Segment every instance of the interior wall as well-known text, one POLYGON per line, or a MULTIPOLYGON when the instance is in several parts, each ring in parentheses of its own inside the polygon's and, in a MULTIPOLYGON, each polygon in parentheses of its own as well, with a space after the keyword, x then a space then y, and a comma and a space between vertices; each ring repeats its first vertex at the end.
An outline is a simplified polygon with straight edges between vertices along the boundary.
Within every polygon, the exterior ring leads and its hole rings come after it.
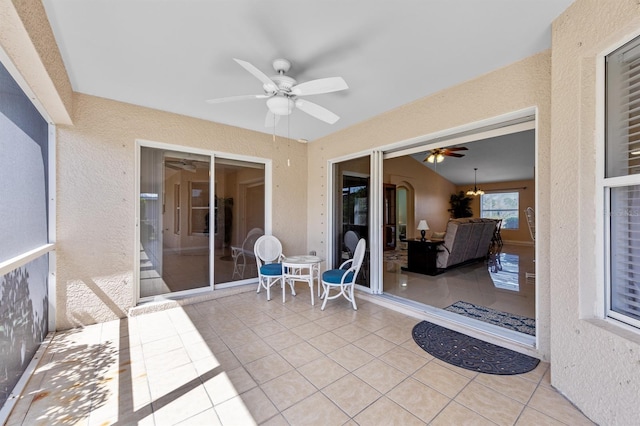
POLYGON ((455 191, 455 185, 427 167, 421 164, 413 158, 408 156, 384 160, 383 167, 384 173, 383 182, 398 185, 402 182, 408 182, 414 189, 414 212, 411 222, 413 226, 407 228, 407 238, 420 238, 420 233, 416 228, 420 220, 425 219, 430 229, 427 233, 428 237, 433 231, 444 231, 450 217, 449 208, 449 195, 455 191))
POLYGON ((309 163, 308 188, 308 246, 327 254, 326 223, 325 216, 328 212, 327 165, 329 160, 356 153, 366 153, 390 144, 419 137, 533 107, 537 107, 538 166, 538 204, 543 213, 538 216, 538 226, 541 231, 538 240, 537 308, 538 332, 537 352, 542 359, 549 360, 549 330, 550 326, 549 305, 549 236, 549 180, 551 56, 550 51, 545 51, 477 78, 423 98, 313 142, 309 144, 308 159, 309 163))
MULTIPOLYGON (((167 168, 165 168, 165 175, 164 190, 165 188, 164 199, 165 203, 163 217, 163 224, 165 230, 163 234, 163 246, 171 250, 180 248, 180 235, 175 233, 176 209, 176 204, 178 200, 175 193, 175 185, 180 185, 180 196, 184 192, 184 188, 181 184, 181 172, 167 168)), ((180 206, 180 220, 184 216, 183 203, 180 206)), ((184 229, 183 224, 180 223, 180 230, 184 229)))
MULTIPOLYGON (((535 180, 524 180, 518 181, 487 183, 477 184, 478 188, 490 192, 499 192, 505 188, 509 192, 519 192, 519 228, 511 230, 502 228, 501 233, 502 240, 506 243, 510 243, 532 245, 533 243, 530 234, 524 210, 530 206, 535 208, 535 180)), ((472 200, 471 206, 475 217, 480 217, 480 196, 472 196, 472 200)), ((470 189, 473 189, 473 183, 456 187, 455 192, 461 191, 465 192, 470 189)))
MULTIPOLYGON (((237 192, 237 188, 235 184, 235 171, 230 171, 214 165, 215 171, 214 196, 220 199, 232 198, 234 202, 232 209, 232 229, 237 228, 237 203, 238 199, 237 192)), ((215 238, 214 246, 215 250, 221 250, 224 245, 224 237, 222 233, 219 233, 215 238)), ((232 232, 231 241, 231 245, 241 244, 242 240, 240 238, 240 243, 236 243, 233 238, 238 239, 237 232, 232 232)), ((219 203, 218 205, 219 213, 225 207, 219 203)), ((218 227, 224 223, 219 222, 218 227)))
POLYGON ((551 382, 597 424, 625 425, 638 424, 638 407, 637 398, 640 392, 640 336, 638 332, 600 319, 604 304, 604 273, 601 266, 603 253, 598 239, 599 217, 604 208, 598 204, 600 190, 596 187, 598 161, 602 161, 600 131, 604 125, 596 112, 604 98, 597 77, 598 56, 605 54, 640 32, 640 3, 635 0, 598 1, 594 0, 578 0, 553 23, 552 100, 551 188, 550 229, 544 231, 554 236, 550 243, 551 299, 551 313, 553 321, 551 344, 553 359, 551 366, 551 382))
POLYGON ((57 328, 62 329, 122 318, 135 303, 134 265, 135 235, 135 181, 135 140, 141 139, 182 146, 273 159, 273 233, 281 239, 284 249, 290 252, 306 252, 306 222, 299 217, 306 217, 306 145, 275 140, 269 135, 82 94, 74 94, 74 126, 59 126, 57 130, 57 233, 58 237, 57 254, 57 328))
POLYGON ((254 211, 248 207, 259 205, 246 198, 255 192, 259 197, 260 191, 252 191, 247 187, 261 183, 264 183, 264 169, 244 168, 237 171, 234 184, 233 192, 235 193, 234 208, 234 228, 237 229, 238 244, 241 244, 250 230, 255 227, 261 227, 264 231, 264 219, 257 217, 259 210, 254 211))

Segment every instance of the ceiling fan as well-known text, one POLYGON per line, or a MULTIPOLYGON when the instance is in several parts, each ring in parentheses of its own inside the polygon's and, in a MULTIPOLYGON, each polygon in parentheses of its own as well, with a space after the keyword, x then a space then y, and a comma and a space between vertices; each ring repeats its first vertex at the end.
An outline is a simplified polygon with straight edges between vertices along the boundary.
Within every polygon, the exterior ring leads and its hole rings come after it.
POLYGON ((459 158, 464 156, 464 154, 459 154, 454 151, 459 151, 468 150, 468 147, 452 147, 450 148, 439 148, 433 149, 429 151, 429 155, 422 161, 424 162, 435 163, 439 163, 443 161, 445 156, 447 156, 459 158))
POLYGON ((165 166, 172 169, 177 170, 184 170, 190 172, 195 173, 197 169, 209 168, 209 163, 201 161, 190 160, 182 159, 165 159, 165 166))
POLYGON ((275 126, 281 115, 290 115, 295 107, 315 118, 333 125, 340 117, 336 114, 319 105, 302 98, 303 96, 322 94, 348 89, 348 85, 342 77, 335 77, 323 78, 300 83, 290 76, 284 75, 291 68, 291 63, 285 59, 277 59, 272 62, 276 75, 269 77, 249 62, 233 58, 237 63, 263 83, 264 94, 234 96, 209 100, 205 101, 212 104, 234 101, 253 99, 266 99, 268 110, 265 120, 265 127, 275 126))

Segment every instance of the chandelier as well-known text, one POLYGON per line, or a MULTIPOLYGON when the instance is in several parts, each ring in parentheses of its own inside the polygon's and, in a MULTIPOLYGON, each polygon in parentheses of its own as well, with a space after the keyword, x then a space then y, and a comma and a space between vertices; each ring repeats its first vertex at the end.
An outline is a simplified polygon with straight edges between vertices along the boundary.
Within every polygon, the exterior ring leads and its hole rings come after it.
POLYGON ((483 195, 485 192, 482 190, 477 188, 477 168, 474 168, 474 188, 472 191, 471 189, 466 192, 466 195, 470 196, 474 196, 483 195))

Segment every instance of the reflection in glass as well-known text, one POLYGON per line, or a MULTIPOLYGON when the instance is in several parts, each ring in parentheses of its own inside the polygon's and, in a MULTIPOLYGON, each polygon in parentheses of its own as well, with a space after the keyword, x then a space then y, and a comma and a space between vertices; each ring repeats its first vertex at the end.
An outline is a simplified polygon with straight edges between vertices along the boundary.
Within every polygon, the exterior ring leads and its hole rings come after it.
POLYGON ((334 192, 335 196, 334 227, 334 249, 335 257, 332 261, 336 267, 346 260, 352 257, 354 247, 360 238, 364 238, 367 242, 367 251, 356 283, 362 285, 369 286, 369 244, 370 240, 368 223, 369 219, 370 204, 369 189, 370 189, 369 180, 370 157, 365 157, 345 161, 335 165, 334 171, 335 175, 335 187, 334 192))
POLYGON ((209 157, 145 147, 141 147, 140 199, 140 297, 150 297, 165 294, 183 292, 210 286, 209 271, 209 260, 210 256, 208 226, 209 209, 210 165, 209 157))
POLYGON ((488 258, 488 268, 490 277, 496 288, 514 291, 519 291, 519 264, 520 260, 518 254, 498 253, 491 253, 488 258))
POLYGON ((258 237, 264 234, 265 200, 265 171, 264 164, 252 162, 215 158, 215 208, 213 224, 214 230, 214 283, 218 284, 249 279, 257 277, 256 261, 253 252, 254 244, 258 237))

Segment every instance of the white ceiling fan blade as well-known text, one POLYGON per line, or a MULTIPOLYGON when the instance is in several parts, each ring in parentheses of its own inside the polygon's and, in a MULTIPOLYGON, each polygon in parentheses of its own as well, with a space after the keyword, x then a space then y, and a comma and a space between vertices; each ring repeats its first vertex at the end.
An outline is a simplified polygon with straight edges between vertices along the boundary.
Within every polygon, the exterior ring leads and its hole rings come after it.
POLYGON ((307 100, 297 99, 295 102, 296 107, 308 114, 316 118, 326 122, 330 124, 334 124, 340 117, 332 112, 321 106, 307 100))
POLYGON ((292 87, 291 92, 295 95, 301 96, 328 93, 348 89, 348 85, 342 77, 328 77, 330 78, 325 78, 308 81, 292 87))
POLYGON ((237 101, 253 99, 263 99, 268 98, 271 96, 264 94, 258 95, 243 95, 227 97, 214 99, 211 99, 204 101, 210 104, 215 104, 220 103, 237 101))
POLYGON ((274 92, 278 90, 278 86, 273 82, 273 80, 253 65, 248 62, 234 58, 234 62, 235 61, 253 75, 257 78, 264 84, 266 89, 274 92))
POLYGON ((265 119, 265 127, 275 127, 279 121, 280 119, 280 115, 272 114, 274 113, 270 111, 272 110, 268 110, 265 119))

